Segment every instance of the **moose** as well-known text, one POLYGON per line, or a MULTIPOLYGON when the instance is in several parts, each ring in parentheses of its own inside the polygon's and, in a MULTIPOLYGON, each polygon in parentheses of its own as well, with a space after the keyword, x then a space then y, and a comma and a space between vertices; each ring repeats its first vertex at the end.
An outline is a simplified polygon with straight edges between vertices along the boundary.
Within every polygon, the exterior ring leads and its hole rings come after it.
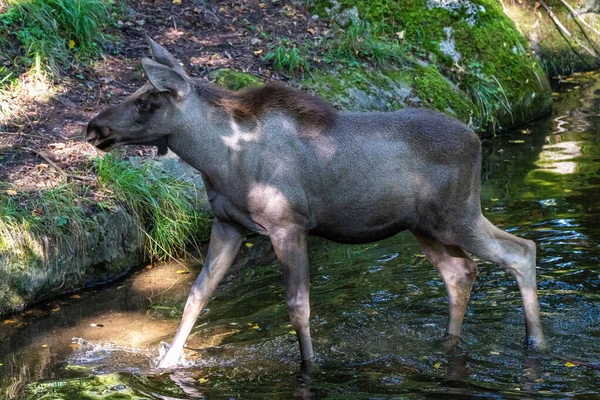
POLYGON ((86 140, 103 151, 130 144, 158 146, 162 152, 168 148, 201 173, 214 218, 207 255, 202 269, 192 287, 174 340, 158 364, 159 369, 175 367, 195 321, 233 262, 247 233, 255 232, 269 237, 283 271, 289 317, 297 336, 303 364, 312 363, 315 357, 310 334, 309 271, 307 236, 314 235, 343 243, 365 243, 381 240, 406 229, 413 234, 430 262, 440 273, 448 294, 449 314, 444 341, 457 344, 477 267, 469 253, 499 265, 516 278, 524 306, 527 348, 544 349, 544 342, 536 284, 536 247, 534 242, 514 236, 496 227, 483 216, 480 203, 481 143, 475 133, 460 121, 442 113, 421 108, 407 108, 393 112, 338 112, 327 102, 304 91, 281 84, 271 83, 234 92, 191 78, 170 52, 148 37, 153 59, 144 57, 140 60, 148 82, 118 105, 105 109, 88 123, 86 140))

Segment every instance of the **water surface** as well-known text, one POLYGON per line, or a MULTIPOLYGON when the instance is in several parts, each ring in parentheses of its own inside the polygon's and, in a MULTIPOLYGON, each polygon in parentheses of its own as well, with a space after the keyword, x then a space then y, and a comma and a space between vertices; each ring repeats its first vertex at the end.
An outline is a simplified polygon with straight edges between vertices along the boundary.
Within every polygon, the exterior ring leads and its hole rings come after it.
POLYGON ((454 399, 481 398, 600 398, 600 75, 579 74, 558 86, 553 114, 505 135, 484 141, 482 202, 485 215, 495 224, 512 233, 535 241, 538 246, 538 276, 543 321, 550 351, 541 355, 523 351, 524 327, 522 306, 515 280, 496 265, 479 261, 479 271, 465 321, 462 349, 446 355, 440 344, 447 317, 446 293, 439 275, 423 256, 415 240, 407 233, 374 244, 349 246, 313 239, 310 246, 312 329, 318 367, 307 377, 299 371, 297 344, 287 318, 282 278, 269 245, 263 238, 249 237, 238 261, 196 325, 186 351, 186 367, 170 374, 153 371, 161 342, 172 339, 190 285, 200 268, 192 261, 147 267, 118 283, 54 300, 0 322, 0 385, 5 395, 31 399, 73 399, 312 398, 443 398, 454 399))

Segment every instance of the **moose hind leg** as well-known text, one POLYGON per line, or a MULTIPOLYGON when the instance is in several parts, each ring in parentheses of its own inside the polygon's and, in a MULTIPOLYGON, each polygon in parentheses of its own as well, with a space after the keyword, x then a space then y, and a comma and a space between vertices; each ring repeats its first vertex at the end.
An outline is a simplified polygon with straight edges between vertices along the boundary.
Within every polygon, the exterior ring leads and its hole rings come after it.
POLYGON ((292 227, 285 229, 279 229, 270 235, 274 248, 281 265, 285 281, 287 306, 291 324, 297 335, 303 364, 310 363, 314 360, 314 355, 309 325, 310 313, 309 290, 309 270, 307 246, 307 236, 304 230, 300 228, 292 227))
POLYGON ((482 215, 479 219, 465 230, 457 239, 464 249, 483 259, 496 263, 516 278, 524 306, 526 330, 526 346, 540 350, 546 348, 542 330, 536 280, 536 247, 534 242, 514 236, 496 227, 482 215))
POLYGON ((472 286, 477 274, 477 265, 464 250, 456 246, 448 246, 429 235, 422 232, 414 231, 412 233, 417 239, 427 258, 439 272, 442 278, 448 294, 449 312, 449 318, 447 323, 445 339, 445 344, 451 347, 458 342, 461 332, 463 322, 472 286))

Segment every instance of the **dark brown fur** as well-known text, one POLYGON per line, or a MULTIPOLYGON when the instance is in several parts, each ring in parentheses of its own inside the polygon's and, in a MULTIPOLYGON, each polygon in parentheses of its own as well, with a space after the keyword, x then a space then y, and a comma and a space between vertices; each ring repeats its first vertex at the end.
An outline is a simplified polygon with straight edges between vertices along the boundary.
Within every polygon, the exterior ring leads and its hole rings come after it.
POLYGON ((247 88, 239 91, 231 91, 210 85, 197 85, 196 88, 199 94, 211 104, 224 110, 239 120, 245 120, 249 118, 258 118, 272 108, 289 112, 295 116, 300 124, 323 128, 329 126, 335 118, 336 113, 332 106, 324 100, 303 91, 289 87, 279 83, 270 83, 263 86, 247 88))

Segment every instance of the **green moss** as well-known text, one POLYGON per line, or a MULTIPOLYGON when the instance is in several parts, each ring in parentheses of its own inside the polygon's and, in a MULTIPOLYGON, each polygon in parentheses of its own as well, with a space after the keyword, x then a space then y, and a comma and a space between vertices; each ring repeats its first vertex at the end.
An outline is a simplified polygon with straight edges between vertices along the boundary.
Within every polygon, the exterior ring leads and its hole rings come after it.
MULTIPOLYGON (((498 0, 470 0, 464 4, 470 4, 470 8, 462 7, 458 4, 456 8, 446 9, 439 7, 428 8, 428 0, 395 1, 391 0, 375 0, 360 2, 348 0, 339 0, 342 8, 356 6, 362 19, 375 23, 385 22, 395 27, 396 31, 402 31, 406 45, 412 48, 412 53, 424 56, 429 55, 444 76, 460 87, 463 73, 471 63, 476 62, 481 66, 481 72, 486 78, 496 81, 508 100, 511 109, 498 106, 495 117, 502 127, 509 127, 532 119, 548 111, 551 105, 551 91, 543 70, 528 42, 521 35, 510 18, 505 15, 498 0)), ((427 83, 423 78, 415 77, 416 86, 423 90, 439 94, 436 83, 427 83)), ((312 3, 313 11, 325 17, 325 8, 331 5, 328 0, 317 0, 312 3)), ((432 102, 437 107, 447 102, 433 98, 432 102)))
POLYGON ((413 80, 414 93, 418 96, 427 108, 434 108, 452 115, 464 122, 476 127, 480 126, 478 115, 478 111, 473 102, 455 87, 454 87, 443 77, 435 66, 425 66, 416 65, 411 76, 413 80))
POLYGON ((261 80, 257 77, 248 73, 245 73, 228 69, 220 69, 211 72, 207 75, 208 79, 230 90, 238 90, 253 85, 261 84, 261 80))
POLYGON ((418 105, 443 111, 475 127, 478 126, 477 109, 467 96, 459 90, 441 75, 434 65, 425 66, 415 62, 401 70, 391 70, 383 72, 358 68, 348 68, 338 71, 317 71, 312 74, 311 78, 303 81, 309 88, 335 105, 347 110, 358 111, 391 111, 410 106, 418 105))

